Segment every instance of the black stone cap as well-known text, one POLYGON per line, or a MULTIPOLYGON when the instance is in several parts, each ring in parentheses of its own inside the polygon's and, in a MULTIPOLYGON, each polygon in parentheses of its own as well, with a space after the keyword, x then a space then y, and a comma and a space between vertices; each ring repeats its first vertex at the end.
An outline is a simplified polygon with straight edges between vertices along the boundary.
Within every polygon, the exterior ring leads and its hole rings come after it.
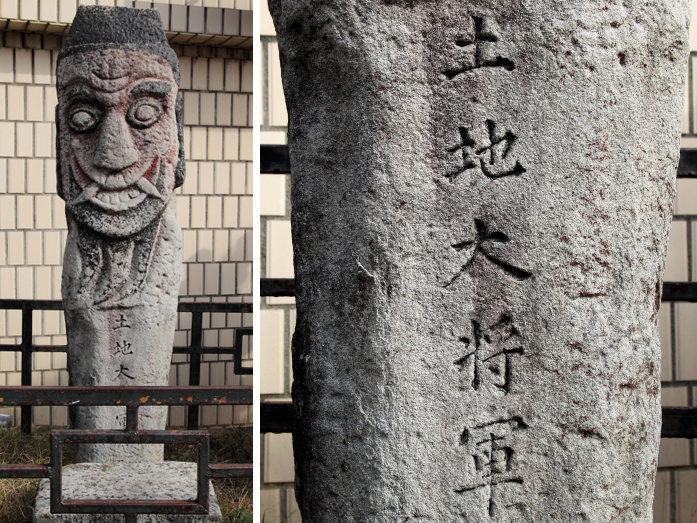
POLYGON ((122 7, 96 6, 79 6, 66 41, 58 56, 57 62, 66 57, 78 53, 106 49, 119 49, 146 52, 166 58, 172 68, 176 82, 180 81, 179 62, 166 37, 159 12, 155 9, 138 9, 122 7))

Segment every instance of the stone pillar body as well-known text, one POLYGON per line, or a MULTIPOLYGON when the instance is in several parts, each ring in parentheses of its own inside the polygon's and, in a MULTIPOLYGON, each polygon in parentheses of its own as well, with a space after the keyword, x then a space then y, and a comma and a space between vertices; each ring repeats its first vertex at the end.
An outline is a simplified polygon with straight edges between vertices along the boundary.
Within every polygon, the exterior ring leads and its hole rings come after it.
MULTIPOLYGON (((175 217, 174 189, 184 181, 181 111, 181 99, 178 93, 179 61, 167 42, 158 11, 120 8, 80 7, 58 60, 57 75, 58 103, 57 110, 58 192, 65 201, 69 232, 65 250, 62 288, 69 348, 68 358, 70 385, 97 386, 168 385, 181 267, 181 231, 175 217)), ((162 461, 162 445, 101 445, 79 445, 78 462, 162 461)), ((109 429, 125 427, 125 409, 113 407, 75 407, 73 413, 73 427, 81 429, 109 429)), ((139 410, 139 429, 165 429, 167 407, 146 407, 139 410)))
POLYGON ((689 2, 661 0, 626 2, 598 0, 476 1, 269 0, 278 35, 288 113, 292 171, 292 217, 298 315, 293 347, 296 489, 303 522, 531 522, 649 523, 660 434, 660 356, 657 316, 673 201, 688 46, 689 2))

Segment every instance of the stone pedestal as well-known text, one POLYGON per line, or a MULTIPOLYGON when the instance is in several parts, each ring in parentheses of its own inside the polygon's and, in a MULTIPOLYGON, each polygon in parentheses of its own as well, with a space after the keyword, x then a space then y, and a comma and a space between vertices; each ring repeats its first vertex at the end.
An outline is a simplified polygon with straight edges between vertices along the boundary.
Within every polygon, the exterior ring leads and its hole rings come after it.
POLYGON ((288 113, 292 179, 292 225, 297 295, 297 321, 293 345, 294 454, 296 462, 296 495, 304 523, 525 522, 649 523, 660 434, 660 353, 657 322, 678 158, 688 44, 688 0, 444 0, 440 1, 268 0, 277 30, 288 113))
MULTIPOLYGON (((70 465, 63 468, 63 498, 67 501, 79 499, 138 500, 192 500, 196 498, 196 467, 195 463, 170 462, 158 463, 131 463, 109 464, 89 463, 70 465)), ((35 503, 33 523, 122 523, 124 517, 120 515, 51 514, 50 507, 49 481, 45 479, 40 482, 35 503)), ((211 483, 210 511, 208 515, 138 515, 138 523, 222 523, 221 512, 211 483)))

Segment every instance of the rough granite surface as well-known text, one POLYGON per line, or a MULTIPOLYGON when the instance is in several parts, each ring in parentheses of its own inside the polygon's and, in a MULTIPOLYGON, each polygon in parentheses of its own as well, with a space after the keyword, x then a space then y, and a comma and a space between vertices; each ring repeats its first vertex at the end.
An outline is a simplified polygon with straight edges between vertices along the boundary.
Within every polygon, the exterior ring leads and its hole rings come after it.
MULTIPOLYGON (((56 110, 58 163, 58 193, 66 202, 68 233, 65 250, 62 289, 69 349, 68 364, 71 385, 92 386, 168 385, 182 260, 181 231, 175 217, 174 189, 183 183, 184 171, 178 60, 167 42, 158 11, 116 7, 80 6, 58 59, 57 72, 58 105, 56 110)), ((80 445, 76 457, 79 462, 162 461, 163 445, 80 445)), ((71 414, 74 429, 112 429, 125 427, 125 409, 117 407, 74 407, 71 414)), ((146 407, 139 409, 139 429, 165 429, 167 407, 146 407)))
POLYGON ((287 108, 292 171, 292 225, 297 293, 297 322, 293 346, 296 494, 304 523, 470 522, 649 523, 660 434, 660 357, 657 316, 672 209, 688 48, 688 0, 382 0, 268 0, 278 35, 287 108))
MULTIPOLYGON (((63 468, 63 499, 67 501, 82 500, 168 500, 187 501, 196 499, 196 463, 163 462, 161 463, 131 463, 109 464, 87 463, 67 466, 63 468)), ((49 480, 44 479, 39 484, 34 511, 34 523, 122 523, 124 515, 97 515, 51 514, 50 501, 49 480)), ((210 486, 210 509, 208 515, 138 515, 137 523, 222 523, 222 515, 211 483, 210 486)))

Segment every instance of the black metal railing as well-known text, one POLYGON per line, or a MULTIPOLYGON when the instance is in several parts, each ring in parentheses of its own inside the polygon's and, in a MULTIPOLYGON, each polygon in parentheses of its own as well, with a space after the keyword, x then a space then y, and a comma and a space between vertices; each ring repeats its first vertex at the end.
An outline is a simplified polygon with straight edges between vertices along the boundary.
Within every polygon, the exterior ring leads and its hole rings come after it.
POLYGON ((208 514, 210 501, 209 478, 252 477, 253 464, 209 464, 210 433, 203 431, 154 430, 138 430, 138 409, 142 406, 184 405, 188 406, 209 405, 251 405, 253 400, 252 387, 198 387, 0 387, 0 404, 7 406, 29 407, 34 406, 118 406, 126 408, 125 430, 52 430, 50 437, 50 463, 36 465, 0 464, 0 478, 50 478, 50 504, 52 514, 125 514, 127 523, 135 523, 137 514, 208 514), (173 443, 195 445, 197 449, 197 496, 195 500, 163 500, 159 501, 131 500, 64 500, 62 493, 62 445, 71 443, 107 443, 132 444, 173 443))
MULTIPOLYGON (((178 312, 192 313, 191 332, 191 343, 185 347, 174 347, 173 352, 177 354, 190 354, 189 386, 200 386, 201 362, 202 354, 233 354, 234 375, 252 374, 252 367, 242 367, 243 336, 251 336, 254 331, 250 328, 235 328, 234 347, 204 347, 202 343, 203 331, 203 314, 208 313, 252 313, 252 303, 178 302, 178 312)), ((32 300, 0 299, 0 310, 22 310, 21 339, 20 344, 0 344, 0 351, 21 351, 21 386, 32 386, 32 353, 37 352, 67 352, 67 345, 33 345, 33 311, 61 311, 63 307, 61 300, 32 300)), ((31 433, 31 419, 32 405, 26 404, 21 407, 20 429, 26 433, 31 433)), ((192 404, 188 407, 187 420, 187 429, 192 430, 198 429, 199 405, 192 404)))
MULTIPOLYGON (((662 407, 662 428, 661 437, 672 438, 697 438, 697 407, 662 407)), ((292 402, 273 402, 265 401, 260 404, 260 431, 277 433, 292 432, 292 402)), ((260 158, 261 174, 286 174, 291 172, 289 151, 287 145, 260 145, 260 158)), ((697 302, 697 282, 663 282, 661 301, 666 302, 697 302)), ((295 283, 293 279, 270 279, 262 278, 260 284, 260 296, 265 297, 295 296, 295 283)), ((697 149, 681 149, 677 174, 677 178, 697 178, 697 149)))

